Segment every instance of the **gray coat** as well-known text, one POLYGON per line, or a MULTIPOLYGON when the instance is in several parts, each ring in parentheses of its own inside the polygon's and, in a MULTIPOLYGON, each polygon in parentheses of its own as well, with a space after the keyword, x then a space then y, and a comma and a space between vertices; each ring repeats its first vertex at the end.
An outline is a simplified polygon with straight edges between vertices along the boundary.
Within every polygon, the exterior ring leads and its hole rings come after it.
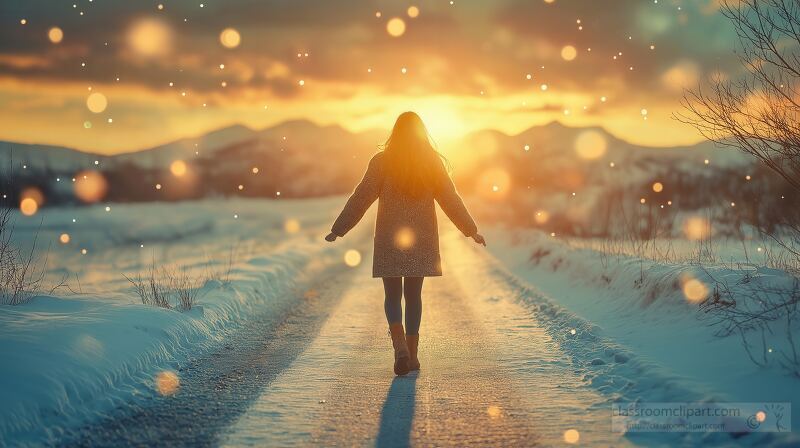
POLYGON ((375 200, 379 201, 374 240, 373 277, 414 277, 441 276, 442 272, 439 249, 438 230, 434 199, 444 212, 465 236, 474 236, 477 232, 476 224, 466 209, 445 169, 440 170, 439 188, 414 198, 407 196, 396 187, 390 178, 385 178, 383 170, 383 152, 378 152, 370 161, 366 172, 333 225, 331 231, 338 236, 343 236, 357 224, 375 200))

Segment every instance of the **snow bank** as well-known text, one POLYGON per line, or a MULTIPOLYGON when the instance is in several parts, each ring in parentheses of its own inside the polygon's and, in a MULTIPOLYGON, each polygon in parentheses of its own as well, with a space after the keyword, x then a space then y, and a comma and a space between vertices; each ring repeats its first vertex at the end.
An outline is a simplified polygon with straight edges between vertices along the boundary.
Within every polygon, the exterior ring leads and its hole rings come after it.
MULTIPOLYGON (((790 289, 794 280, 784 272, 753 266, 700 265, 685 263, 666 264, 627 256, 606 256, 599 251, 576 248, 563 241, 535 230, 514 230, 495 228, 486 233, 489 249, 514 275, 537 287, 558 304, 554 309, 565 308, 584 321, 593 323, 591 334, 601 334, 636 354, 641 361, 661 366, 665 374, 680 379, 683 385, 717 401, 738 402, 792 402, 800 410, 800 380, 788 373, 777 364, 778 353, 786 349, 785 334, 778 332, 769 342, 771 360, 766 367, 760 367, 750 360, 738 335, 723 337, 715 335, 716 327, 710 325, 708 314, 700 311, 697 304, 687 300, 683 288, 688 279, 695 279, 712 290, 715 281, 729 285, 734 292, 743 295, 769 288, 775 291, 790 289)), ((666 401, 684 401, 680 397, 667 395, 660 398, 666 401)), ((793 421, 794 428, 800 427, 800 419, 796 412, 793 421)), ((598 356, 598 362, 607 362, 608 356, 598 356)), ((541 305, 541 312, 548 313, 549 306, 541 305)), ((548 319, 558 321, 557 316, 548 315, 548 319)))
MULTIPOLYGON (((128 399, 159 393, 155 378, 162 371, 177 371, 180 364, 220 342, 245 319, 282 312, 296 300, 295 289, 301 287, 308 276, 325 269, 345 269, 341 254, 359 241, 350 237, 347 245, 327 245, 322 239, 334 205, 341 203, 341 198, 296 203, 263 201, 204 201, 180 204, 116 205, 107 213, 104 207, 50 210, 39 216, 45 221, 40 238, 46 240, 68 230, 73 236, 71 245, 53 248, 51 269, 75 279, 69 286, 82 294, 64 294, 59 297, 38 296, 21 306, 0 306, 0 393, 3 403, 0 413, 0 440, 21 443, 53 442, 67 428, 90 420, 128 399), (201 286, 197 305, 188 313, 141 305, 122 275, 145 271, 152 259, 185 267, 198 279, 208 269, 225 269, 230 259, 230 235, 235 232, 240 250, 230 270, 230 282, 208 279, 201 286), (90 247, 88 255, 81 255, 79 248, 90 247), (164 235, 173 235, 174 241, 164 242, 164 235)), ((21 239, 29 238, 25 220, 18 220, 21 239)))

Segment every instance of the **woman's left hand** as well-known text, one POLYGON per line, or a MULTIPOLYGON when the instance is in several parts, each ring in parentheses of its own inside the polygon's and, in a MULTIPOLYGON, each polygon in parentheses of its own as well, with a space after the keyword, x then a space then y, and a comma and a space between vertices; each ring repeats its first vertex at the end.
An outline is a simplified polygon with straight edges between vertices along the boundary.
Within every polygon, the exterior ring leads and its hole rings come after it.
POLYGON ((475 242, 484 246, 485 247, 486 246, 486 242, 484 238, 481 234, 476 233, 476 234, 472 236, 472 238, 475 242))
POLYGON ((326 242, 327 241, 330 242, 334 242, 337 238, 338 236, 332 232, 325 237, 326 242))

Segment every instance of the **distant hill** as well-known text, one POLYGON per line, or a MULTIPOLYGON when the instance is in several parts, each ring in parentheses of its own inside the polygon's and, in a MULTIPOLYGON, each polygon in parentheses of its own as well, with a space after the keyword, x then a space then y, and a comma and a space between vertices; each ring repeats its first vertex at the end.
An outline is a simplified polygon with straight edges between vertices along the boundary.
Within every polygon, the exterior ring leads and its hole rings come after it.
MULTIPOLYGON (((33 184, 52 197, 50 203, 68 201, 71 193, 68 185, 55 185, 56 177, 71 178, 78 171, 89 169, 102 171, 109 183, 108 201, 181 199, 217 195, 266 196, 301 197, 348 193, 360 177, 368 159, 385 139, 386 131, 350 132, 339 126, 321 126, 307 120, 294 120, 258 131, 238 124, 192 138, 187 138, 148 149, 111 156, 103 156, 68 148, 0 142, 0 165, 7 168, 13 150, 15 174, 21 183, 33 184), (178 179, 170 173, 170 163, 180 159, 188 165, 187 175, 178 179)), ((597 127, 588 128, 568 127, 553 121, 512 136, 490 129, 472 133, 444 150, 451 156, 459 189, 470 193, 487 188, 486 172, 506 174, 514 188, 541 191, 571 191, 578 188, 605 187, 644 180, 666 170, 693 170, 705 167, 726 168, 750 163, 749 159, 733 150, 716 148, 708 142, 686 147, 652 148, 630 144, 597 127), (575 148, 588 145, 590 153, 602 145, 604 152, 594 159, 583 159, 575 148)))

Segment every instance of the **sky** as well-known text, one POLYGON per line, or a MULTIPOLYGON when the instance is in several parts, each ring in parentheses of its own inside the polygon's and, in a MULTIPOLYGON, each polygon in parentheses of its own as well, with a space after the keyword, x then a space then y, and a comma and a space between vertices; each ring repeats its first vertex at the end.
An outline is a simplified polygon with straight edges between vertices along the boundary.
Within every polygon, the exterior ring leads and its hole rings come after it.
POLYGON ((719 0, 346 0, 3 0, 0 4, 0 140, 61 145, 107 154, 142 149, 234 124, 261 128, 292 119, 307 119, 323 125, 336 124, 355 132, 376 128, 390 128, 396 115, 407 109, 419 112, 438 141, 454 140, 473 130, 494 129, 511 134, 555 120, 571 126, 602 126, 619 137, 637 144, 667 146, 693 143, 702 139, 693 129, 673 119, 683 92, 715 73, 730 77, 740 70, 734 50, 736 40, 732 27, 719 12, 719 0))

